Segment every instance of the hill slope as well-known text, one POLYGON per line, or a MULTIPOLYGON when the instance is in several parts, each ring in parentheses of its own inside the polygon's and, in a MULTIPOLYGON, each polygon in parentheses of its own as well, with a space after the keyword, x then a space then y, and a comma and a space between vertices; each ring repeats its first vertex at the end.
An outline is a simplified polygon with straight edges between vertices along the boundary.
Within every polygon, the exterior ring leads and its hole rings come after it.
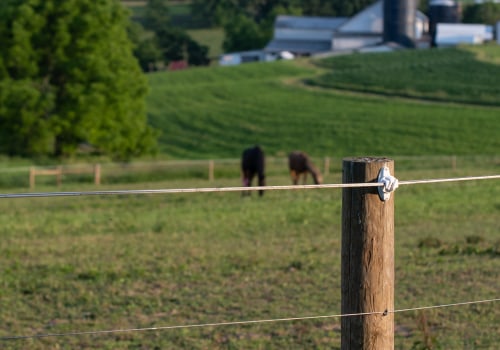
POLYGON ((497 82, 500 72, 500 46, 496 45, 478 47, 470 46, 457 49, 452 48, 446 49, 411 51, 406 50, 389 53, 378 53, 332 57, 319 62, 319 65, 329 69, 330 73, 309 80, 309 83, 324 87, 343 89, 440 101, 452 101, 473 104, 500 106, 500 87, 497 82))
MULTIPOLYGON (((386 71, 378 75, 380 85, 385 87, 385 96, 344 93, 333 89, 307 88, 300 84, 286 84, 290 79, 311 81, 318 74, 314 68, 306 66, 300 61, 247 64, 233 67, 202 68, 176 72, 169 72, 150 75, 151 92, 148 101, 150 122, 162 131, 161 152, 174 159, 237 158, 245 146, 260 143, 269 155, 282 155, 294 149, 303 149, 316 156, 397 155, 414 155, 453 154, 457 155, 498 154, 500 127, 498 116, 500 109, 494 107, 424 102, 391 97, 400 91, 391 79, 382 79, 386 71)), ((450 56, 450 51, 430 51, 425 52, 409 51, 404 55, 431 55, 435 61, 442 55, 450 56)), ((356 64, 373 66, 383 64, 383 59, 373 62, 371 54, 357 57, 356 64)), ((416 77, 426 67, 418 65, 400 69, 397 75, 406 76, 411 72, 416 77)), ((486 92, 492 86, 486 79, 478 89, 486 92)), ((480 61, 474 56, 469 55, 471 68, 480 61)), ((358 74, 357 86, 363 85, 363 75, 358 74)), ((455 75, 466 82, 461 87, 465 90, 467 75, 455 75)), ((325 61, 324 67, 332 71, 330 61, 325 61)), ((335 70, 328 80, 336 82, 335 70)), ((448 85, 450 89, 458 83, 452 80, 448 85)), ((364 71, 373 81, 369 68, 364 71)), ((454 102, 449 93, 445 100, 454 102)))

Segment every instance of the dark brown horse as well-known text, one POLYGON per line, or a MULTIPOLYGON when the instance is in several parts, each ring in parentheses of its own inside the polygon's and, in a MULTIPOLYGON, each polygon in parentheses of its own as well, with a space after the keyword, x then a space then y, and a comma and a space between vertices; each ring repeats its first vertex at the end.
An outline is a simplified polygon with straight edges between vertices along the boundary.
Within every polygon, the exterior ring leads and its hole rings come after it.
POLYGON ((307 176, 308 172, 312 175, 314 183, 317 184, 321 184, 323 181, 322 176, 318 169, 314 166, 309 157, 306 153, 299 151, 295 151, 290 153, 288 157, 289 163, 289 168, 293 184, 297 185, 301 176, 303 177, 303 184, 306 184, 307 176))
MULTIPOLYGON (((243 186, 248 187, 252 186, 252 180, 256 174, 258 178, 258 186, 265 186, 265 156, 263 151, 260 146, 255 146, 244 150, 241 161, 241 166, 242 178, 243 186)), ((251 191, 245 191, 241 194, 245 195, 249 195, 251 191)), ((262 196, 264 191, 259 189, 259 195, 262 196)))

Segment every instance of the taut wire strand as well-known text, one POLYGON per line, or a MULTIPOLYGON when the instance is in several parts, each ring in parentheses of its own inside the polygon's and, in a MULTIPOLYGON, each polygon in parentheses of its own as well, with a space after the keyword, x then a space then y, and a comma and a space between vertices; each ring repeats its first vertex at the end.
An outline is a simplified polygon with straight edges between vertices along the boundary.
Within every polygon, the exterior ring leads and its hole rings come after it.
MULTIPOLYGON (((335 184, 307 185, 262 186, 242 187, 197 188, 165 189, 133 190, 118 190, 96 191, 60 192, 21 193, 0 194, 0 198, 22 198, 45 197, 91 196, 118 195, 162 194, 196 193, 231 192, 243 191, 274 190, 290 190, 313 189, 346 188, 379 187, 385 183, 375 182, 370 183, 357 183, 335 184)), ((399 185, 404 185, 423 184, 449 182, 495 179, 500 179, 500 175, 492 175, 488 176, 479 176, 455 178, 415 180, 399 181, 399 185)))
POLYGON ((493 299, 489 299, 456 303, 419 307, 395 310, 388 310, 373 312, 356 313, 346 314, 337 314, 317 316, 296 317, 258 320, 211 323, 170 326, 166 326, 138 328, 92 331, 88 331, 61 333, 38 334, 25 336, 14 336, 0 337, 0 341, 15 340, 21 340, 52 337, 74 336, 89 335, 97 335, 115 333, 150 331, 167 330, 209 327, 256 324, 278 322, 305 320, 347 317, 378 315, 385 316, 390 313, 396 313, 429 309, 441 308, 457 306, 461 306, 500 301, 500 297, 493 299))

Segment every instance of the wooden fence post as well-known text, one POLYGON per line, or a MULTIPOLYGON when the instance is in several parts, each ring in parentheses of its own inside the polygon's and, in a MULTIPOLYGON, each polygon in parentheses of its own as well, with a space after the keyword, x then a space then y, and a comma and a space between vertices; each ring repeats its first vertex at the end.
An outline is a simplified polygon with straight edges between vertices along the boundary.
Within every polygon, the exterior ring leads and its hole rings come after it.
POLYGON ((215 161, 211 160, 209 162, 209 180, 210 182, 214 181, 214 162, 215 161))
MULTIPOLYGON (((394 195, 384 202, 379 197, 377 187, 365 187, 361 188, 344 188, 342 194, 342 242, 341 287, 342 298, 341 309, 342 314, 381 312, 394 309, 394 195)), ((389 350, 394 349, 394 314, 390 312, 385 314, 341 317, 341 350, 389 350)), ((348 158, 343 160, 343 183, 356 183, 377 182, 380 169, 386 167, 394 174, 394 161, 386 158, 348 158)))
POLYGON ((94 181, 95 185, 100 185, 101 181, 101 168, 100 164, 95 164, 94 167, 94 181))
POLYGON ((29 177, 30 189, 34 189, 35 187, 35 177, 36 175, 35 170, 36 172, 35 167, 31 166, 30 168, 29 177))
POLYGON ((324 162, 324 174, 325 176, 329 175, 330 163, 330 159, 329 157, 325 157, 324 162))
POLYGON ((62 176, 63 172, 62 170, 62 166, 58 166, 55 171, 56 179, 57 186, 61 186, 62 182, 62 176))

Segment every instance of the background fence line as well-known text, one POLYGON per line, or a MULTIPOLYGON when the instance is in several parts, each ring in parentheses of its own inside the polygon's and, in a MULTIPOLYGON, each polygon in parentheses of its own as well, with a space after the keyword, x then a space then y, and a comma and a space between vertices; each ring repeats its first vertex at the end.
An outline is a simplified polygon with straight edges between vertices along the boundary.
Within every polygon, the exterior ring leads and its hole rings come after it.
MULTIPOLYGON (((97 162, 93 164, 70 164, 46 166, 5 167, 0 169, 0 185, 3 176, 27 176, 29 188, 35 188, 37 176, 53 176, 57 179, 51 183, 59 185, 64 181, 72 181, 67 175, 72 175, 73 178, 94 176, 86 182, 92 181, 97 185, 102 183, 102 179, 107 180, 133 174, 156 173, 164 172, 165 174, 183 171, 182 178, 191 177, 204 178, 211 182, 218 178, 229 177, 228 172, 232 177, 238 174, 240 159, 236 158, 228 159, 188 160, 170 160, 148 161, 125 163, 117 163, 97 162)), ((494 167, 500 165, 500 157, 492 155, 460 156, 451 155, 444 156, 406 156, 394 157, 399 170, 412 169, 447 169, 454 170, 476 166, 490 165, 494 167)), ((310 157, 325 176, 340 171, 341 157, 326 156, 322 157, 310 157)), ((266 165, 270 173, 287 174, 287 157, 266 157, 266 165)))
MULTIPOLYGON (((107 195, 129 195, 152 194, 169 194, 192 193, 236 192, 265 190, 269 191, 278 190, 326 189, 343 188, 379 187, 384 186, 384 183, 378 182, 373 182, 369 183, 342 183, 314 185, 293 185, 271 186, 235 187, 189 188, 153 189, 125 190, 86 191, 56 192, 20 193, 0 193, 0 198, 23 198, 46 197, 61 197, 107 195)), ((500 179, 500 175, 473 176, 467 177, 413 180, 407 180, 399 181, 399 185, 409 185, 454 182, 488 180, 495 179, 500 179)))

